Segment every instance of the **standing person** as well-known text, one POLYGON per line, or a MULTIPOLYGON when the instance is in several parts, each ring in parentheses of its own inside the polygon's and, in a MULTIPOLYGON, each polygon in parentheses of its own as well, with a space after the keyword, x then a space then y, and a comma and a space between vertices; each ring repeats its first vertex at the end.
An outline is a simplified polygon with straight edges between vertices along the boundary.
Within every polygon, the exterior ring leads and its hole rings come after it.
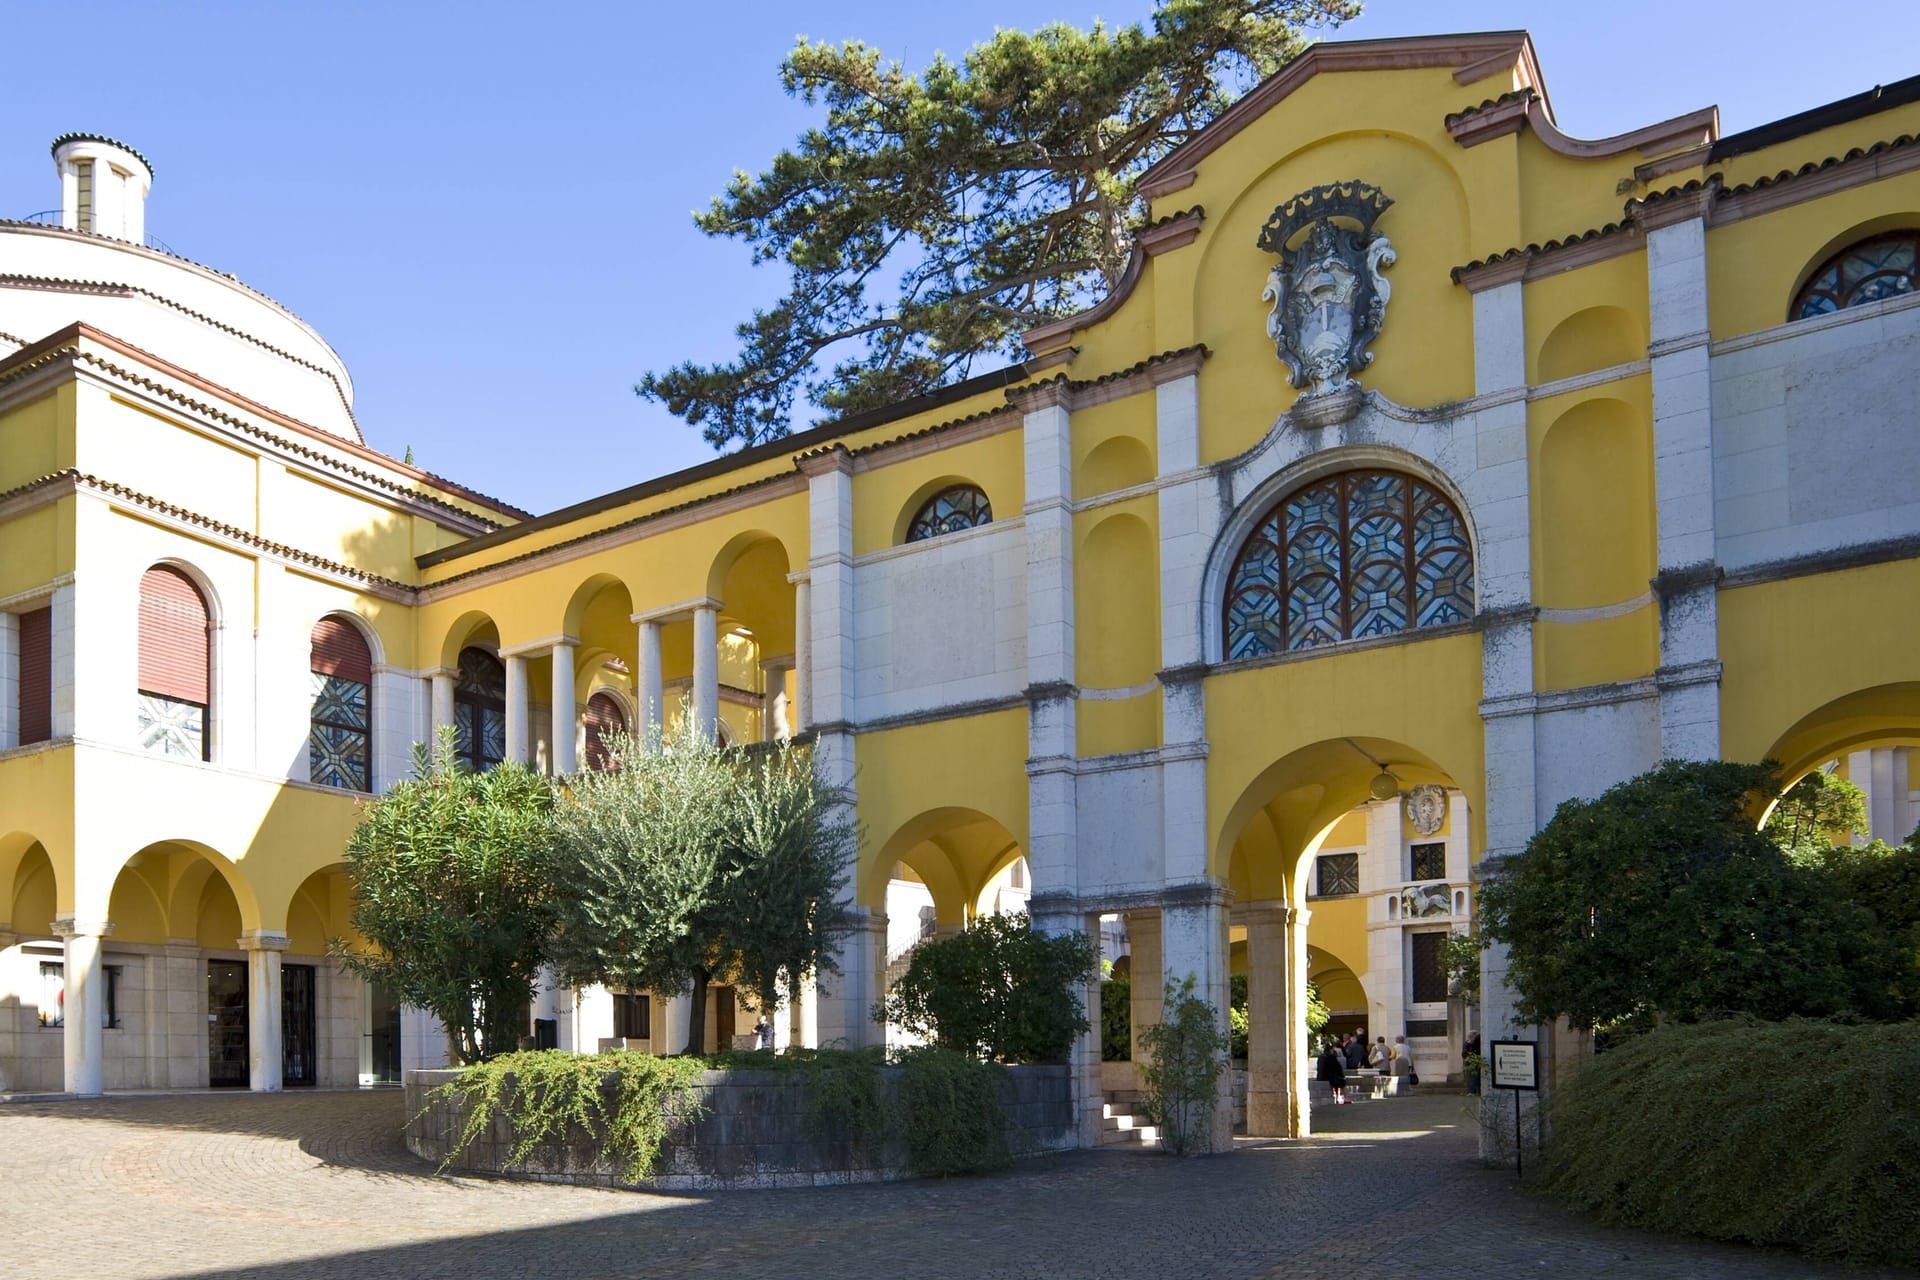
POLYGON ((1481 1038, 1479 1032, 1475 1031, 1468 1036, 1463 1046, 1463 1073, 1467 1076, 1468 1091, 1470 1095, 1480 1095, 1480 1066, 1481 1038))
POLYGON ((1337 1044, 1330 1039, 1318 1058, 1317 1077, 1328 1084, 1335 1104, 1346 1105, 1348 1100, 1344 1097, 1345 1069, 1337 1044))
POLYGON ((1385 1036, 1379 1036, 1368 1052, 1367 1065, 1378 1071, 1384 1073, 1388 1071, 1391 1056, 1391 1051, 1385 1040, 1385 1036))
POLYGON ((754 1028, 757 1048, 764 1050, 770 1050, 774 1048, 774 1026, 763 1011, 759 1016, 754 1028))
POLYGON ((1366 1044, 1363 1036, 1357 1033, 1347 1033, 1342 1040, 1344 1063, 1348 1071, 1357 1071, 1365 1065, 1366 1044))
POLYGON ((1417 1084, 1417 1077, 1414 1073, 1409 1048, 1404 1035, 1396 1036, 1391 1053, 1391 1074, 1402 1082, 1396 1086, 1397 1092, 1411 1092, 1412 1087, 1417 1084))

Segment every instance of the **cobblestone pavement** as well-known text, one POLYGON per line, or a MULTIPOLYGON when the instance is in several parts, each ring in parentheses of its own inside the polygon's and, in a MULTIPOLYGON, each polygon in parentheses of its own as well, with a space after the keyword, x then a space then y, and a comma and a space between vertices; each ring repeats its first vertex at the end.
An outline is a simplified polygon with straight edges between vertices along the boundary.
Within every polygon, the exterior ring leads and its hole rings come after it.
POLYGON ((1325 1134, 1300 1143, 1241 1143, 1234 1156, 1183 1161, 1132 1151, 1077 1152, 1027 1162, 1003 1176, 865 1187, 671 1196, 435 1176, 399 1144, 402 1103, 396 1092, 253 1095, 182 1094, 0 1105, 0 1229, 9 1241, 0 1274, 20 1280, 53 1277, 417 1278, 682 1276, 1281 1277, 1361 1274, 1406 1277, 1868 1277, 1785 1254, 1704 1244, 1594 1226, 1517 1191, 1514 1176, 1479 1167, 1464 1097, 1418 1097, 1320 1112, 1325 1134))

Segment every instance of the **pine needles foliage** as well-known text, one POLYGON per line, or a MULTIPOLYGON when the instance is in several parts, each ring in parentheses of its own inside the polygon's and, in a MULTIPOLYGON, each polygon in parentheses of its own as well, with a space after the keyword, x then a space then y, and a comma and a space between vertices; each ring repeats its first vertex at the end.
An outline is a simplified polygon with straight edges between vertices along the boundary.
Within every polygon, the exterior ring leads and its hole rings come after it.
POLYGON ((1558 1091, 1549 1107, 1549 1140, 1535 1186, 1553 1198, 1617 1224, 1762 1245, 1782 1245, 1858 1263, 1914 1264, 1920 1242, 1920 1110, 1911 1103, 1914 1081, 1920 1078, 1920 1023, 1856 1026, 1809 1020, 1770 1022, 1739 1019, 1660 1027, 1594 1059, 1558 1091))

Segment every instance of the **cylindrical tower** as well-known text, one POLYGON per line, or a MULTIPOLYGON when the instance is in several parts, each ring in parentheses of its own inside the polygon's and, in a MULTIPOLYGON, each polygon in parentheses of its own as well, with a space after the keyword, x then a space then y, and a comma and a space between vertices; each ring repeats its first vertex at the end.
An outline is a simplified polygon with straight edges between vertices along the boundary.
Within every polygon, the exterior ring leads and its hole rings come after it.
POLYGON ((56 138, 51 149, 62 184, 61 226, 66 229, 108 236, 138 244, 145 243, 144 206, 152 184, 151 166, 141 154, 125 144, 100 135, 73 133, 56 138))

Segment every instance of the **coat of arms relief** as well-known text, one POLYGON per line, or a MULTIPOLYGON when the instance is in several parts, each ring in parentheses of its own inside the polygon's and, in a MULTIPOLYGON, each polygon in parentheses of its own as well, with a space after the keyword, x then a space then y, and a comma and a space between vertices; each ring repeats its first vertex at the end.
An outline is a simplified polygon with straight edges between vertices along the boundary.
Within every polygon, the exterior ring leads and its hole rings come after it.
POLYGON ((1261 231, 1258 247, 1281 258, 1268 275, 1262 298, 1273 302, 1266 328, 1289 372, 1291 385, 1304 390, 1292 413, 1302 425, 1322 425, 1349 417, 1359 406, 1358 386, 1353 376, 1372 362, 1369 346, 1380 331, 1392 289, 1382 273, 1397 257, 1387 237, 1374 231, 1374 224, 1394 202, 1376 187, 1356 180, 1315 187, 1278 206, 1261 231))

